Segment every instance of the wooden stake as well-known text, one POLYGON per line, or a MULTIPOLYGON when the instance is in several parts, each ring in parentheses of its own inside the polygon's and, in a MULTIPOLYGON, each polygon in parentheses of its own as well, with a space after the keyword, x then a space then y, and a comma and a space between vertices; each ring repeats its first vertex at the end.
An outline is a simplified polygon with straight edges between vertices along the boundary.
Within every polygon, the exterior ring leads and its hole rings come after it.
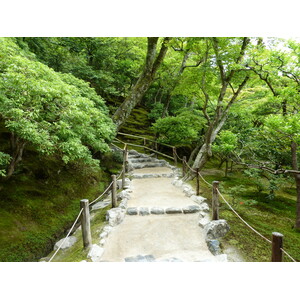
POLYGON ((125 189, 125 182, 126 168, 126 163, 127 162, 123 161, 122 176, 122 189, 125 189))
POLYGON ((200 183, 199 172, 199 168, 196 168, 196 195, 199 196, 200 194, 200 183))
POLYGON ((128 172, 128 146, 129 145, 125 144, 124 149, 123 159, 123 163, 125 166, 125 172, 128 172))
POLYGON ((113 208, 117 207, 117 196, 116 198, 117 188, 116 175, 112 175, 112 183, 113 181, 111 193, 112 199, 112 206, 113 208))
POLYGON ((173 157, 175 166, 177 166, 177 162, 176 149, 177 148, 173 147, 173 157))
POLYGON ((186 156, 183 156, 182 171, 182 176, 184 177, 186 173, 186 156))
POLYGON ((90 247, 92 244, 91 232, 90 225, 90 221, 89 204, 89 200, 85 199, 84 199, 80 201, 80 208, 83 209, 81 217, 82 234, 83 240, 83 244, 85 248, 90 247))
POLYGON ((219 195, 217 190, 219 187, 219 181, 213 181, 212 190, 212 220, 219 220, 219 195))
POLYGON ((283 253, 281 249, 283 246, 283 236, 282 234, 277 232, 273 232, 272 235, 272 262, 282 262, 283 258, 283 253))

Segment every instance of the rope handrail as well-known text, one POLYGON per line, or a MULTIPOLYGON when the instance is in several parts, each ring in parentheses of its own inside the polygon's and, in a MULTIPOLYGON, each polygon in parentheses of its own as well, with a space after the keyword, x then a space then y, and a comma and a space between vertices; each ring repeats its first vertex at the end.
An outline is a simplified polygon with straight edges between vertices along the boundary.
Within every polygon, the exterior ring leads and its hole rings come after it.
POLYGON ((118 149, 122 151, 124 150, 113 143, 110 144, 112 145, 118 149))
POLYGON ((151 142, 152 142, 168 147, 173 148, 174 146, 167 144, 159 142, 156 141, 145 137, 135 135, 122 133, 123 132, 118 132, 118 134, 126 136, 135 137, 133 138, 138 138, 150 141, 151 142))
POLYGON ((180 161, 183 161, 183 159, 179 157, 178 153, 177 155, 176 147, 173 147, 174 151, 175 154, 180 161))
MULTIPOLYGON (((216 190, 223 200, 234 213, 244 224, 261 237, 269 243, 273 244, 272 243, 272 241, 268 239, 261 234, 244 220, 232 207, 225 198, 219 190, 218 187, 216 190)), ((286 251, 282 248, 279 249, 284 253, 294 262, 296 262, 296 260, 286 251)), ((212 187, 212 184, 211 184, 205 180, 203 176, 202 176, 200 172, 198 172, 199 175, 203 181, 211 187, 212 187)))
POLYGON ((228 206, 236 215, 241 221, 253 231, 261 237, 267 241, 267 242, 272 244, 272 242, 261 234, 245 221, 232 207, 227 201, 221 193, 218 188, 216 189, 218 193, 224 201, 228 206))
POLYGON ((129 143, 126 143, 118 139, 118 141, 124 144, 126 144, 132 146, 141 148, 146 149, 153 152, 158 154, 162 156, 164 156, 170 159, 172 159, 174 158, 168 155, 158 151, 150 148, 146 146, 129 143))
POLYGON ((72 226, 67 235, 56 251, 49 260, 48 262, 51 262, 52 260, 56 255, 61 248, 64 244, 66 240, 69 236, 76 224, 79 218, 80 217, 83 210, 83 208, 82 208, 79 213, 77 217, 72 226))
MULTIPOLYGON (((229 207, 241 220, 244 223, 253 231, 261 237, 267 241, 267 242, 272 244, 272 241, 268 239, 261 234, 246 222, 231 206, 226 200, 219 190, 218 188, 216 189, 218 193, 224 201, 229 207)), ((280 248, 292 261, 296 262, 296 260, 282 248, 280 248)))
POLYGON ((186 164, 185 164, 192 172, 196 173, 196 171, 190 167, 188 163, 186 161, 186 164))
POLYGON ((114 182, 111 182, 108 187, 107 187, 103 193, 90 203, 89 202, 89 206, 96 202, 103 196, 104 196, 111 187, 113 183, 114 182))

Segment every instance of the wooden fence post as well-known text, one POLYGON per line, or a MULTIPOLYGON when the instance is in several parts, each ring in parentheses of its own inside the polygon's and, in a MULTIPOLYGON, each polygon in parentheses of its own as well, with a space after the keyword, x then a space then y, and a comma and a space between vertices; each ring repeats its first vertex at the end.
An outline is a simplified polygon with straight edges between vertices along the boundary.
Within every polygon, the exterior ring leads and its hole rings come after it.
POLYGON ((124 160, 122 170, 122 189, 125 189, 125 180, 126 170, 125 172, 126 168, 126 164, 124 160))
POLYGON ((200 183, 199 172, 199 168, 196 168, 196 195, 199 196, 200 194, 200 183))
POLYGON ((186 173, 186 156, 183 156, 182 169, 182 176, 184 177, 186 173))
POLYGON ((112 206, 113 208, 117 207, 117 196, 116 198, 117 188, 116 175, 112 175, 111 178, 112 176, 112 182, 113 182, 111 191, 112 201, 112 206))
POLYGON ((123 163, 125 167, 125 172, 128 172, 128 146, 126 143, 124 147, 123 159, 123 163))
POLYGON ((173 154, 174 162, 175 166, 177 166, 177 162, 176 149, 177 148, 173 147, 173 154))
POLYGON ((91 232, 90 225, 90 221, 89 204, 89 200, 85 199, 84 199, 80 201, 80 208, 83 209, 81 217, 82 234, 83 240, 83 244, 85 248, 90 247, 92 244, 91 232))
POLYGON ((212 190, 212 220, 219 220, 219 195, 217 190, 219 187, 219 181, 213 181, 212 190))
POLYGON ((272 262, 282 262, 283 257, 283 253, 281 249, 283 246, 283 236, 282 234, 277 232, 273 232, 272 235, 272 262))
POLYGON ((146 140, 147 139, 143 138, 143 143, 145 147, 146 145, 146 140))

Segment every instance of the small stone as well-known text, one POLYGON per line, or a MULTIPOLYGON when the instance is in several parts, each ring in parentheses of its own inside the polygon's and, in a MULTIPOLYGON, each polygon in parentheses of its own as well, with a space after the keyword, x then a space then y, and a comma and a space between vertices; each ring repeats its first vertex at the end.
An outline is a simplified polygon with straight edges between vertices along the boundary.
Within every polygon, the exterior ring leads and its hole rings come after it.
POLYGON ((149 209, 146 207, 140 207, 139 210, 139 215, 143 216, 151 214, 149 212, 149 209))
POLYGON ((195 205, 193 205, 185 207, 181 210, 183 210, 183 213, 187 214, 188 213, 195 213, 199 211, 200 211, 200 207, 195 205))
POLYGON ((125 210, 121 208, 113 208, 109 210, 108 210, 106 214, 106 218, 108 221, 110 226, 115 226, 121 223, 123 220, 125 216, 125 210))
POLYGON ((160 262, 183 262, 183 261, 177 258, 171 257, 173 258, 169 258, 161 260, 160 262))
POLYGON ((98 245, 94 244, 93 244, 89 252, 87 257, 91 259, 94 262, 99 262, 104 251, 104 249, 98 245))
POLYGON ((201 204, 205 201, 207 201, 207 199, 201 196, 192 195, 191 197, 191 201, 192 200, 197 203, 200 204, 201 204))
POLYGON ((166 208, 165 213, 168 214, 175 214, 182 213, 182 209, 181 208, 169 207, 171 208, 166 208))
POLYGON ((129 207, 131 208, 127 208, 127 215, 137 215, 138 213, 138 211, 136 207, 129 207))
POLYGON ((75 244, 77 240, 77 238, 73 236, 71 236, 65 239, 65 238, 64 238, 58 241, 54 246, 54 250, 57 250, 60 246, 60 249, 64 250, 65 249, 69 248, 75 244), (64 241, 65 240, 65 243, 64 241))
POLYGON ((107 237, 108 235, 108 233, 106 232, 102 232, 99 237, 102 239, 107 237))
POLYGON ((213 255, 217 255, 221 254, 220 243, 219 241, 215 239, 216 240, 207 240, 207 244, 208 248, 213 255))
POLYGON ((112 226, 107 225, 107 227, 106 225, 103 229, 103 233, 104 232, 110 233, 112 230, 113 229, 112 226))
POLYGON ((209 210, 209 207, 207 203, 202 203, 200 206, 200 210, 206 212, 210 211, 209 210))
POLYGON ((204 228, 206 236, 206 240, 211 240, 220 238, 225 236, 230 229, 230 228, 226 220, 220 219, 222 220, 215 220, 208 223, 204 228))
POLYGON ((127 199, 123 199, 119 205, 120 208, 125 209, 126 209, 128 200, 127 199))
POLYGON ((152 207, 150 211, 152 215, 153 214, 164 214, 164 212, 165 212, 163 208, 156 207, 152 207))
POLYGON ((104 246, 104 245, 106 241, 105 239, 101 239, 100 242, 100 246, 104 246))
POLYGON ((211 221, 209 215, 206 214, 203 218, 200 219, 198 225, 202 228, 206 227, 204 226, 206 225, 211 221))
POLYGON ((155 261, 155 257, 154 259, 153 255, 148 255, 144 256, 140 255, 138 255, 134 257, 129 257, 125 258, 125 262, 151 262, 155 261))

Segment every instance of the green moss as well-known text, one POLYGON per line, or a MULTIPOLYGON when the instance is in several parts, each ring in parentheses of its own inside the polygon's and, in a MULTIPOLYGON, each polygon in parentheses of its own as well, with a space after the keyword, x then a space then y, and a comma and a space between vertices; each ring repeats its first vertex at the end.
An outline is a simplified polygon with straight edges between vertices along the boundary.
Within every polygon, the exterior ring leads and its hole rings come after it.
MULTIPOLYGON (((284 236, 284 248, 290 255, 298 261, 300 261, 299 245, 300 243, 300 233, 293 228, 296 214, 296 200, 294 192, 290 190, 290 187, 283 186, 276 194, 274 199, 270 200, 266 192, 257 193, 254 183, 246 177, 241 172, 237 171, 226 178, 221 175, 218 169, 208 168, 203 171, 204 177, 209 182, 216 180, 220 181, 221 185, 220 189, 226 200, 230 203, 243 219, 259 232, 267 238, 271 240, 272 232, 281 232, 284 236), (228 192, 230 188, 238 185, 244 185, 244 191, 240 192, 234 199, 228 192)), ((221 240, 225 247, 229 245, 233 245, 241 251, 246 261, 255 262, 267 262, 271 260, 271 245, 246 226, 228 207, 221 199, 220 201, 220 218, 227 220, 231 228, 230 232, 221 240)), ((211 201, 211 189, 201 179, 200 185, 203 196, 208 198, 209 206, 211 201)), ((284 261, 291 261, 288 257, 284 256, 284 261)), ((196 187, 195 179, 190 183, 196 187)))
MULTIPOLYGON (((111 180, 111 173, 107 171, 113 164, 115 169, 109 171, 120 172, 117 168, 120 164, 113 162, 114 157, 111 160, 103 158, 102 163, 103 167, 106 171, 98 169, 92 169, 78 163, 62 167, 61 162, 54 157, 42 158, 31 152, 27 152, 23 164, 19 167, 18 172, 10 181, 0 182, 0 261, 36 261, 40 258, 48 254, 53 248, 54 243, 65 236, 65 230, 71 227, 79 211, 79 204, 81 199, 88 199, 93 200, 104 190, 111 180)), ((78 251, 76 255, 80 256, 78 251)))

